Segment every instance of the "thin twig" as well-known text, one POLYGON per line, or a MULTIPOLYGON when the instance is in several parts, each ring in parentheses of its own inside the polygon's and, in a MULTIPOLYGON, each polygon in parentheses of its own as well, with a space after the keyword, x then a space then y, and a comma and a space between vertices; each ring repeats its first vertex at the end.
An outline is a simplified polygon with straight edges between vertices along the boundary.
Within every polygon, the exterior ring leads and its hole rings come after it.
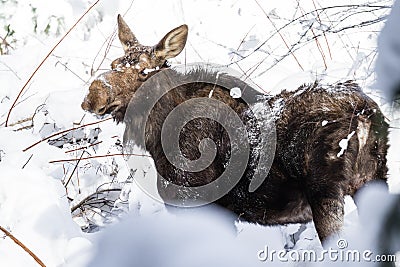
POLYGON ((81 207, 85 202, 89 200, 96 195, 101 194, 106 192, 121 191, 121 189, 117 188, 113 188, 109 189, 105 189, 99 190, 81 200, 80 202, 71 208, 71 213, 72 213, 77 209, 81 207))
MULTIPOLYGON (((327 70, 328 66, 327 67, 326 57, 322 47, 318 39, 318 38, 315 33, 314 29, 312 25, 314 23, 312 23, 310 27, 310 30, 314 38, 317 48, 320 53, 324 64, 325 70, 327 70)), ((301 7, 300 10, 303 15, 304 15, 303 9, 301 7)), ((317 13, 317 18, 318 16, 318 11, 317 13)), ((314 4, 315 6, 315 3, 314 4)), ((325 36, 325 33, 324 34, 325 36)))
MULTIPOLYGON (((112 34, 104 40, 104 41, 97 53, 92 62, 91 69, 91 76, 94 76, 95 73, 100 70, 101 65, 102 65, 106 58, 108 54, 114 40, 117 34, 117 29, 118 28, 114 27, 112 34), (96 70, 94 70, 94 65, 95 61, 99 55, 103 47, 107 42, 106 50, 105 48, 104 54, 96 70)), ((124 13, 123 15, 124 17, 131 8, 132 8, 134 0, 132 0, 129 7, 128 8, 124 13)))
MULTIPOLYGON (((332 55, 329 43, 325 32, 323 30, 323 36, 324 36, 327 47, 329 54, 331 61, 332 59, 332 55)), ((322 21, 321 19, 318 11, 316 11, 318 23, 319 21, 320 25, 322 25, 322 21)), ((315 10, 317 10, 317 8, 316 4, 314 0, 312 0, 315 10)))
POLYGON ((47 267, 46 266, 36 255, 21 242, 8 231, 1 226, 0 225, 0 230, 13 241, 25 251, 41 266, 43 267, 47 267))
POLYGON ((91 69, 91 76, 94 76, 97 71, 99 71, 100 68, 106 58, 109 51, 111 47, 111 45, 116 35, 116 29, 114 29, 112 34, 104 40, 104 41, 97 53, 92 62, 91 69), (94 65, 96 60, 99 55, 105 44, 107 44, 104 54, 96 70, 94 70, 94 65))
MULTIPOLYGON (((236 53, 231 53, 234 54, 241 56, 239 52, 240 47, 241 47, 248 35, 252 30, 255 26, 254 24, 248 31, 242 39, 238 46, 236 50, 236 53)), ((232 63, 233 58, 233 54, 231 60, 232 63)))
POLYGON ((147 157, 151 157, 150 155, 140 154, 130 154, 132 153, 126 154, 122 153, 118 153, 116 154, 112 154, 100 155, 92 156, 84 158, 75 159, 71 159, 57 160, 49 161, 49 163, 58 163, 75 161, 86 160, 97 158, 109 157, 118 156, 136 156, 147 157))
POLYGON ((33 114, 30 118, 28 118, 21 120, 16 123, 10 125, 10 127, 15 126, 15 125, 24 123, 28 121, 32 122, 29 124, 31 125, 27 125, 19 128, 14 131, 19 131, 32 128, 34 127, 34 119, 37 114, 45 105, 46 104, 40 104, 35 110, 33 114))
POLYGON ((31 155, 28 159, 26 163, 22 166, 22 169, 24 169, 29 162, 33 156, 33 154, 31 154, 31 155))
POLYGON ((75 152, 80 150, 87 149, 91 147, 99 144, 103 142, 104 141, 98 141, 98 142, 91 144, 90 145, 78 148, 69 150, 64 152, 67 154, 68 153, 75 152))
MULTIPOLYGON (((278 28, 277 27, 270 17, 265 11, 262 6, 261 6, 257 0, 254 0, 256 3, 260 8, 267 18, 270 21, 274 28, 277 32, 281 38, 288 50, 289 49, 290 51, 290 48, 285 39, 278 28)), ((304 70, 304 69, 293 52, 291 52, 292 55, 297 63, 301 69, 303 72, 304 70)))
POLYGON ((33 77, 41 67, 44 63, 47 60, 57 47, 66 37, 76 26, 83 18, 100 0, 98 0, 88 8, 85 12, 76 22, 64 35, 56 44, 45 57, 31 75, 18 94, 11 107, 10 108, 6 119, 5 126, 7 128, 10 115, 18 100, 21 95, 33 77))
POLYGON ((10 71, 15 75, 18 80, 22 80, 21 79, 15 71, 9 66, 5 63, 1 61, 0 62, 2 64, 10 71))
POLYGON ((85 83, 87 82, 76 73, 72 70, 65 64, 63 63, 59 60, 58 60, 55 65, 57 67, 58 64, 61 64, 66 69, 79 79, 83 82, 85 83))
POLYGON ((205 60, 204 59, 197 50, 192 44, 190 41, 189 44, 193 50, 197 55, 200 59, 200 60, 204 62, 205 60))
POLYGON ((15 126, 19 124, 22 124, 26 122, 34 120, 33 119, 33 115, 27 118, 23 119, 22 119, 16 122, 9 125, 11 127, 15 126))
POLYGON ((238 68, 242 71, 243 75, 242 78, 243 76, 245 77, 244 80, 245 81, 248 79, 254 84, 263 92, 267 94, 268 94, 268 92, 255 82, 250 78, 250 74, 247 74, 241 67, 238 63, 236 64, 238 68))
POLYGON ((66 183, 65 182, 64 186, 66 189, 73 176, 78 167, 79 164, 85 152, 86 151, 82 151, 82 152, 74 167, 70 176, 66 183))
POLYGON ((25 152, 35 146, 44 141, 51 139, 51 138, 56 136, 62 134, 72 131, 88 126, 95 124, 101 123, 108 120, 109 120, 113 119, 111 117, 106 119, 105 119, 95 122, 86 124, 78 127, 74 127, 51 135, 45 138, 44 138, 28 147, 24 149, 23 148, 23 152, 25 152))

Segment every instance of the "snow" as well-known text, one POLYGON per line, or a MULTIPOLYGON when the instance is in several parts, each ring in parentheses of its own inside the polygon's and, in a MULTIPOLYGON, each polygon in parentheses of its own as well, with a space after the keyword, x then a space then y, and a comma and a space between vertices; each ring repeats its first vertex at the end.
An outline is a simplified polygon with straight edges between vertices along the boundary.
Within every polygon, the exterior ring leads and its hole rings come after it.
POLYGON ((339 147, 341 148, 340 152, 337 155, 337 157, 341 157, 344 153, 348 146, 348 144, 351 138, 355 133, 355 131, 353 131, 349 134, 348 134, 346 138, 341 140, 339 143, 339 147))
POLYGON ((97 267, 120 266, 164 266, 169 267, 198 266, 247 266, 263 266, 254 255, 254 251, 244 242, 236 242, 235 228, 232 223, 234 218, 220 210, 209 207, 209 208, 194 209, 187 210, 182 216, 177 216, 170 213, 160 213, 156 215, 139 217, 131 216, 119 224, 111 227, 101 238, 96 249, 95 256, 89 266, 97 267))
POLYGON ((237 87, 233 87, 235 88, 231 88, 230 91, 230 96, 233 98, 240 98, 242 94, 241 89, 237 87))
MULTIPOLYGON (((356 27, 319 37, 317 45, 311 33, 303 34, 307 26, 314 25, 316 33, 334 26, 340 27, 387 14, 390 9, 384 8, 349 16, 343 8, 320 12, 321 23, 315 18, 314 3, 319 7, 332 5, 330 0, 304 1, 287 0, 271 3, 258 1, 263 9, 254 1, 172 0, 100 1, 54 51, 29 83, 11 114, 8 127, 4 127, 8 112, 19 91, 35 69, 62 36, 94 1, 70 0, 0 1, 0 37, 6 36, 6 25, 16 32, 6 40, 12 45, 7 54, 0 57, 0 225, 8 230, 39 257, 48 266, 131 266, 135 261, 142 266, 203 266, 207 265, 232 266, 264 266, 271 263, 258 261, 257 253, 268 246, 269 250, 322 250, 313 224, 266 227, 240 222, 236 224, 237 232, 232 227, 232 218, 225 213, 211 209, 203 211, 199 210, 177 215, 167 211, 163 204, 154 200, 133 181, 137 179, 144 179, 155 186, 155 173, 153 160, 142 156, 132 157, 134 170, 130 170, 121 153, 121 144, 124 126, 115 124, 112 120, 96 123, 99 119, 81 110, 80 105, 92 80, 109 69, 112 60, 122 55, 122 48, 117 39, 112 37, 116 26, 116 17, 120 12, 144 45, 154 45, 171 29, 184 23, 189 26, 189 38, 183 53, 171 61, 172 64, 206 62, 228 65, 243 74, 243 78, 267 92, 276 93, 283 89, 294 90, 300 85, 322 79, 326 83, 356 79, 367 94, 376 100, 391 121, 390 146, 388 158, 390 192, 400 192, 399 144, 399 115, 382 95, 390 96, 387 90, 397 81, 399 70, 398 50, 399 35, 391 33, 398 30, 398 17, 390 15, 387 25, 379 38, 380 52, 377 63, 378 81, 375 85, 374 63, 377 35, 384 23, 373 24, 365 28, 356 27), (119 189, 101 197, 112 200, 110 210, 101 210, 86 203, 86 209, 77 209, 71 214, 71 209, 100 189, 119 189), (58 132, 91 123, 95 124, 51 138, 51 142, 42 142, 23 152, 26 148, 45 137, 58 132), (298 45, 285 57, 287 50, 275 27, 282 28, 281 33, 286 42, 298 45), (284 25, 303 14, 307 14, 293 24, 284 25), (90 158, 108 154, 118 154, 112 157, 90 158), (302 68, 294 60, 295 55, 302 68)), ((360 195, 360 219, 352 199, 346 198, 344 235, 350 248, 374 248, 384 215, 395 202, 395 198, 383 193, 381 189, 372 186, 360 195)), ((0 238, 0 266, 39 266, 28 254, 1 233, 0 238)), ((271 109, 278 116, 284 104, 283 99, 277 99, 271 109)), ((339 145, 343 154, 351 137, 349 134, 339 145)), ((309 266, 305 263, 288 262, 290 266, 309 266)), ((335 6, 348 5, 349 1, 335 1, 335 6)), ((234 96, 240 96, 240 88, 232 88, 234 96)), ((397 0, 393 13, 398 12, 400 1, 397 0)), ((392 1, 380 1, 380 5, 391 5, 392 1)), ((360 0, 351 0, 351 4, 366 3, 360 0)), ((274 261, 273 266, 287 264, 274 261)), ((328 261, 316 265, 335 264, 328 261)))
POLYGON ((272 109, 271 111, 274 117, 278 118, 282 112, 284 107, 285 107, 285 103, 283 98, 279 98, 275 100, 273 104, 272 109))

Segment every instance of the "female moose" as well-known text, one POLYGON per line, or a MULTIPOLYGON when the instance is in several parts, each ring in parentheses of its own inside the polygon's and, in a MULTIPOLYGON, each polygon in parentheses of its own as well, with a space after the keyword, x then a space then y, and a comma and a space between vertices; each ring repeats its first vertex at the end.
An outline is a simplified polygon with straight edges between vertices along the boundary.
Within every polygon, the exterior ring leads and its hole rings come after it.
MULTIPOLYGON (((191 109, 186 109, 182 116, 194 117, 180 130, 178 138, 179 150, 188 161, 196 161, 202 157, 202 140, 206 139, 214 142, 215 153, 213 161, 203 169, 192 172, 171 163, 162 146, 163 123, 174 109, 189 100, 209 98, 220 102, 234 111, 245 126, 250 153, 245 162, 245 170, 241 173, 230 173, 231 177, 238 176, 239 182, 228 192, 215 202, 250 222, 267 225, 314 221, 319 237, 323 241, 330 235, 340 230, 343 224, 345 194, 352 196, 367 182, 375 180, 385 181, 387 171, 386 162, 388 126, 377 104, 361 91, 359 86, 351 81, 326 86, 316 83, 302 86, 291 92, 285 90, 276 96, 262 95, 234 77, 201 69, 183 73, 170 69, 167 60, 176 56, 183 50, 187 39, 188 27, 183 25, 171 30, 154 46, 145 46, 140 43, 119 14, 118 19, 118 35, 125 52, 124 56, 113 61, 112 70, 102 74, 91 84, 88 94, 82 104, 83 109, 99 115, 112 114, 117 123, 124 120, 127 125, 124 138, 140 143, 139 128, 144 127, 143 148, 149 151, 154 160, 157 172, 169 182, 158 184, 159 194, 168 202, 172 199, 181 200, 190 195, 190 188, 211 183, 220 177, 230 163, 230 159, 237 147, 222 123, 206 117, 196 117, 196 115, 215 111, 216 107, 198 105, 191 109), (264 130, 254 118, 254 107, 266 101, 273 109, 277 143, 272 165, 266 178, 254 191, 248 189, 260 156, 259 143, 264 130), (221 86, 217 83, 197 82, 181 83, 159 99, 145 119, 138 108, 144 100, 135 94, 139 87, 164 70, 170 70, 169 80, 184 81, 193 76, 225 80, 229 87, 221 86), (246 88, 246 94, 251 96, 252 101, 244 101, 242 97, 234 98, 230 95, 230 88, 246 88), (183 186, 183 190, 179 192, 168 190, 171 184, 183 186), (136 106, 137 113, 126 112, 129 106, 136 106)), ((151 97, 155 89, 172 84, 167 80, 161 80, 143 94, 151 97)), ((230 118, 226 118, 226 125, 230 124, 230 118)))

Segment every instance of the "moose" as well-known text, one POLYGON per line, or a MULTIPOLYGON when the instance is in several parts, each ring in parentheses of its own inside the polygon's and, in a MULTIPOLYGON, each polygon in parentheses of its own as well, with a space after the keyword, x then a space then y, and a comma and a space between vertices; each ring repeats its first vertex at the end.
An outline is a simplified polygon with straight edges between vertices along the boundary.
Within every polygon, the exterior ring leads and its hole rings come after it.
MULTIPOLYGON (((291 91, 285 90, 274 96, 259 92, 251 87, 246 89, 253 103, 246 102, 240 97, 232 97, 229 90, 235 86, 241 88, 247 86, 238 78, 217 74, 206 70, 196 69, 186 73, 172 71, 174 79, 185 80, 188 75, 208 76, 219 75, 219 79, 229 80, 231 88, 200 81, 180 84, 162 96, 154 106, 146 119, 144 145, 154 160, 157 171, 170 183, 188 187, 209 184, 221 175, 229 162, 233 147, 228 135, 221 124, 209 118, 197 118, 188 122, 179 134, 179 149, 188 160, 196 160, 202 155, 199 146, 204 138, 212 139, 217 149, 213 162, 202 170, 193 172, 181 169, 169 162, 161 144, 161 135, 163 123, 174 108, 188 100, 199 98, 212 98, 224 103, 237 113, 253 136, 250 142, 250 155, 244 172, 239 175, 239 182, 226 194, 213 202, 236 214, 242 220, 263 225, 272 225, 292 223, 305 223, 313 220, 320 240, 324 243, 332 234, 339 233, 343 225, 344 213, 344 196, 354 197, 358 190, 371 181, 380 181, 386 184, 387 174, 386 157, 388 146, 388 125, 377 104, 363 92, 354 81, 339 82, 332 85, 323 85, 319 82, 303 86, 291 91), (267 176, 254 191, 248 190, 258 157, 256 151, 262 129, 254 122, 250 106, 264 100, 272 107, 280 106, 273 118, 276 129, 276 148, 272 164, 267 176)), ((188 26, 182 25, 170 31, 154 46, 145 46, 140 43, 122 17, 118 15, 118 37, 126 54, 112 62, 110 71, 103 73, 91 83, 88 93, 81 106, 84 110, 102 116, 110 113, 117 123, 124 121, 127 126, 124 137, 134 141, 137 136, 138 118, 144 114, 132 114, 127 112, 128 105, 140 105, 141 100, 136 98, 135 92, 152 77, 161 71, 171 68, 167 60, 176 57, 184 49, 188 35, 188 26)), ((168 183, 158 183, 158 191, 163 199, 178 197, 176 192, 168 192, 168 183)), ((198 107, 185 111, 195 116, 202 109, 208 110, 208 106, 198 107)), ((152 89, 147 87, 149 97, 153 94, 152 89)), ((158 86, 163 87, 162 81, 158 86)))

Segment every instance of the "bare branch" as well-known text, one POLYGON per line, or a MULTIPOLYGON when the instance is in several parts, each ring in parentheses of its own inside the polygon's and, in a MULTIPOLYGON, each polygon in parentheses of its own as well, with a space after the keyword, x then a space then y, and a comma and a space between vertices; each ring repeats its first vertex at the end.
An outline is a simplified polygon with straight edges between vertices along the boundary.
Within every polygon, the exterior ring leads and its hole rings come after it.
POLYGON ((109 157, 118 156, 134 156, 147 157, 151 157, 150 155, 140 154, 131 154, 133 153, 128 154, 120 153, 115 153, 117 154, 113 154, 99 155, 82 158, 76 159, 71 159, 57 160, 49 161, 49 163, 56 163, 67 162, 71 162, 83 160, 87 160, 97 158, 109 157))
POLYGON ((47 267, 46 266, 35 254, 20 241, 15 237, 8 231, 4 228, 1 226, 0 225, 0 230, 13 241, 25 251, 41 266, 43 267, 47 267))
MULTIPOLYGON (((371 12, 380 10, 385 9, 389 10, 392 7, 389 5, 381 5, 359 4, 352 4, 350 5, 340 5, 325 7, 318 8, 311 11, 305 13, 291 20, 281 27, 276 29, 267 39, 260 44, 252 51, 246 55, 244 55, 240 58, 235 61, 231 62, 228 66, 235 64, 241 61, 246 59, 258 51, 277 35, 280 35, 280 32, 286 28, 296 23, 299 23, 302 19, 306 19, 308 15, 312 15, 316 13, 320 14, 329 10, 338 10, 337 14, 342 14, 344 10, 362 8, 366 9, 355 13, 359 14, 362 12, 370 13, 371 12)), ((321 34, 318 34, 311 39, 305 41, 310 41, 323 35, 327 33, 337 33, 353 28, 359 28, 369 26, 380 22, 385 20, 387 16, 383 16, 375 19, 364 21, 356 25, 353 24, 341 27, 342 28, 337 29, 337 26, 349 17, 342 18, 336 25, 330 25, 330 27, 321 34)), ((311 30, 309 27, 300 37, 300 39, 289 48, 288 52, 283 56, 284 58, 290 55, 297 50, 296 46, 298 46, 310 30, 311 30)), ((283 58, 277 60, 278 63, 283 60, 283 58)), ((329 22, 333 23, 332 21, 329 22)))
POLYGON ((78 167, 79 164, 85 152, 86 151, 82 151, 82 152, 74 167, 74 169, 73 169, 69 178, 65 184, 64 185, 64 186, 66 189, 73 176, 78 167))

